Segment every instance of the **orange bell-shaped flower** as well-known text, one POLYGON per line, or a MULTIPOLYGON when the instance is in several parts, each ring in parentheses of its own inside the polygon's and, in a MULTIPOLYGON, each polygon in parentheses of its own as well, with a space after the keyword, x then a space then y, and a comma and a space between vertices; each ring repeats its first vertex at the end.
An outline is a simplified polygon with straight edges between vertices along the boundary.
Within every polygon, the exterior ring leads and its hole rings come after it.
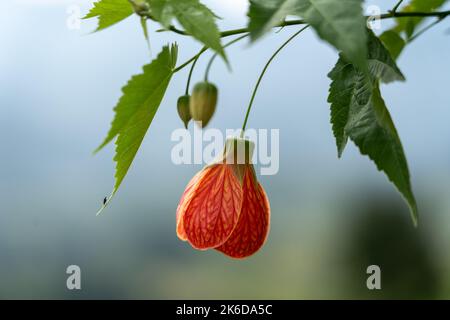
POLYGON ((248 140, 234 138, 228 139, 223 154, 219 160, 208 166, 194 176, 187 186, 178 205, 176 217, 177 225, 177 235, 181 240, 189 242, 194 248, 204 250, 213 248, 233 258, 244 258, 253 254, 261 248, 267 238, 270 222, 270 207, 268 199, 262 187, 258 182, 251 161, 254 145, 248 140))

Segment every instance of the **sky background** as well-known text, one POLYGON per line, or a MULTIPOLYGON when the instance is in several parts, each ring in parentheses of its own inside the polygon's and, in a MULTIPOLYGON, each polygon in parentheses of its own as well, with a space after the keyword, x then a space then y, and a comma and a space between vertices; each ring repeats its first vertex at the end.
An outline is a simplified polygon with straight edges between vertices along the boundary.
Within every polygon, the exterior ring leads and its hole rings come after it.
MULTIPOLYGON (((339 161, 329 121, 328 89, 330 80, 326 76, 337 60, 337 52, 308 30, 283 50, 270 67, 260 87, 248 125, 252 128, 280 128, 280 169, 278 175, 259 177, 271 200, 272 222, 268 243, 255 256, 243 261, 230 260, 215 251, 197 252, 175 237, 175 210, 185 185, 201 166, 175 166, 170 159, 172 131, 182 126, 176 111, 176 100, 183 93, 188 70, 176 74, 129 172, 114 200, 102 216, 94 216, 103 198, 110 193, 114 182, 113 144, 93 157, 92 152, 105 136, 123 85, 158 53, 163 45, 176 41, 179 45, 179 62, 186 61, 202 46, 191 39, 155 31, 159 26, 150 22, 151 55, 141 32, 138 18, 132 17, 104 31, 91 34, 96 21, 83 21, 79 31, 67 28, 68 8, 73 5, 79 6, 83 15, 88 12, 92 1, 18 0, 0 2, 0 146, 0 298, 340 298, 407 297, 450 298, 450 201, 448 195, 450 191, 450 100, 447 89, 450 81, 450 47, 449 22, 445 21, 409 45, 397 62, 408 81, 381 87, 383 96, 399 131, 409 163, 413 186, 420 208, 420 229, 413 228, 405 205, 393 187, 368 159, 361 156, 351 143, 339 161), (370 263, 381 264, 387 275, 385 289, 378 293, 365 291, 365 269, 370 263), (67 291, 65 267, 72 264, 80 265, 82 272, 82 291, 67 291)), ((218 109, 209 126, 221 129, 240 127, 251 92, 261 68, 274 50, 299 27, 290 27, 269 35, 251 46, 243 41, 226 50, 232 66, 231 74, 219 58, 213 66, 210 78, 220 89, 218 109)), ((203 1, 224 19, 218 21, 222 30, 246 25, 246 0, 214 1, 203 1)), ((207 55, 199 61, 193 80, 202 80, 207 55)), ((387 10, 396 1, 367 1, 387 10)), ((392 22, 382 21, 383 29, 392 22)))

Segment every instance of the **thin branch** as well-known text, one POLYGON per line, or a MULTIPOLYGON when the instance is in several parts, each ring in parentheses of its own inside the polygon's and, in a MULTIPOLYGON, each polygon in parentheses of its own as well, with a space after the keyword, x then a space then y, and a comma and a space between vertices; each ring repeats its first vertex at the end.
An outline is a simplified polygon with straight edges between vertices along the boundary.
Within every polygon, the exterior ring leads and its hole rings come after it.
POLYGON ((446 10, 448 11, 430 12, 391 12, 381 15, 381 19, 397 18, 410 17, 439 17, 441 18, 450 15, 450 10, 446 10))
POLYGON ((192 65, 190 69, 186 86, 185 95, 188 95, 189 93, 189 91, 192 75, 195 68, 195 66, 200 56, 201 55, 197 55, 193 61, 192 65))
MULTIPOLYGON (((397 12, 393 10, 379 16, 381 19, 402 18, 409 17, 435 17, 442 18, 446 17, 450 15, 450 10, 445 11, 433 12, 397 12)), ((237 29, 234 29, 221 32, 221 37, 226 37, 230 36, 249 32, 249 28, 241 28, 237 29)), ((285 21, 273 27, 281 27, 299 25, 307 24, 306 20, 300 19, 296 20, 285 21)), ((166 30, 174 32, 181 35, 190 36, 190 34, 183 30, 178 29, 173 26, 171 26, 166 30)), ((155 20, 154 18, 149 15, 149 18, 155 20)))
POLYGON ((190 35, 186 32, 182 30, 180 30, 173 26, 170 26, 168 30, 169 31, 171 31, 178 34, 187 36, 190 35))
MULTIPOLYGON (((450 15, 450 10, 445 11, 435 12, 396 12, 392 11, 381 15, 380 19, 400 18, 409 17, 438 17, 438 22, 436 22, 424 30, 421 31, 418 35, 414 36, 414 38, 424 32, 445 18, 450 15)), ((234 29, 221 32, 221 37, 226 37, 230 36, 249 32, 249 28, 242 28, 238 29, 234 29)), ((207 47, 203 47, 200 52, 178 67, 174 69, 174 73, 179 71, 199 57, 202 53, 208 49, 207 47)), ((302 25, 307 23, 305 21, 300 19, 301 20, 295 20, 285 21, 275 26, 276 27, 283 27, 287 26, 302 25)), ((172 31, 179 34, 188 36, 189 34, 182 30, 180 30, 173 26, 171 26, 168 30, 172 31)), ((154 18, 149 15, 149 18, 154 20, 154 18)))
POLYGON ((399 0, 397 3, 390 12, 395 13, 401 4, 402 4, 403 0, 399 0))
POLYGON ((203 53, 209 48, 205 46, 198 52, 198 53, 188 60, 179 66, 174 69, 173 72, 174 73, 175 73, 181 70, 188 65, 200 57, 202 53, 203 53))
MULTIPOLYGON (((207 65, 205 72, 205 82, 208 82, 208 78, 211 67, 215 59, 217 58, 218 54, 219 53, 215 53, 210 59, 207 65)), ((247 33, 229 42, 223 46, 224 49, 245 38, 250 35, 247 33)))
POLYGON ((427 26, 423 28, 423 29, 419 31, 408 40, 408 43, 410 43, 418 37, 433 27, 438 24, 446 18, 444 17, 439 17, 439 18, 427 26))

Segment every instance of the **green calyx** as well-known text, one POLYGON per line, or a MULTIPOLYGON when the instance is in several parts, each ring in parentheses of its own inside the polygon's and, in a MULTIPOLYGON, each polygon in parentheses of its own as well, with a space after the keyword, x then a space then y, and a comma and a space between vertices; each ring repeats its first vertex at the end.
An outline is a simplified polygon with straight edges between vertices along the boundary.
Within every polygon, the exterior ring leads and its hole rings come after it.
POLYGON ((218 96, 218 91, 217 87, 213 84, 208 82, 201 82, 196 84, 193 90, 190 100, 190 113, 193 120, 195 120, 200 127, 206 127, 209 122, 214 114, 216 108, 218 96))
POLYGON ((140 16, 146 15, 150 10, 149 4, 144 0, 129 0, 129 1, 132 6, 135 13, 140 16))
POLYGON ((256 180, 256 176, 253 168, 252 161, 253 153, 255 148, 255 144, 251 141, 243 138, 237 137, 229 137, 226 141, 221 162, 225 163, 228 165, 230 165, 235 175, 242 185, 246 169, 250 168, 253 175, 256 180))
POLYGON ((251 141, 244 138, 236 137, 230 137, 226 139, 225 147, 223 153, 223 157, 224 161, 228 164, 251 164, 252 162, 253 153, 255 148, 255 144, 251 141))
POLYGON ((177 102, 177 108, 178 114, 180 118, 183 122, 186 129, 187 129, 188 124, 191 119, 190 106, 190 97, 189 95, 180 96, 177 102))

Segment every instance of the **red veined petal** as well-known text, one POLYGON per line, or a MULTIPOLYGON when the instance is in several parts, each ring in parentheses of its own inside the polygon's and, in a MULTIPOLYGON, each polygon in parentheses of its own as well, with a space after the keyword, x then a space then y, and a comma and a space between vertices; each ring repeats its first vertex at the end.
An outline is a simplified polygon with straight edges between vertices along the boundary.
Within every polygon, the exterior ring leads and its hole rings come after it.
POLYGON ((186 241, 187 239, 183 224, 183 220, 182 218, 184 214, 186 206, 190 201, 192 193, 193 188, 195 184, 199 179, 203 173, 205 171, 203 170, 199 172, 190 180, 190 181, 186 187, 184 192, 183 193, 177 208, 176 215, 176 227, 177 235, 182 241, 186 241))
POLYGON ((193 247, 199 249, 204 249, 213 248, 222 245, 228 238, 237 224, 242 203, 242 187, 232 170, 227 164, 217 164, 206 168, 192 190, 191 199, 184 210, 183 219, 184 229, 188 240, 193 247))
POLYGON ((259 250, 263 246, 268 234, 270 226, 270 205, 266 194, 262 186, 255 179, 252 167, 248 167, 245 172, 243 186, 243 201, 238 223, 232 234, 224 244, 216 249, 229 256, 235 258, 244 258, 250 256, 259 250))

